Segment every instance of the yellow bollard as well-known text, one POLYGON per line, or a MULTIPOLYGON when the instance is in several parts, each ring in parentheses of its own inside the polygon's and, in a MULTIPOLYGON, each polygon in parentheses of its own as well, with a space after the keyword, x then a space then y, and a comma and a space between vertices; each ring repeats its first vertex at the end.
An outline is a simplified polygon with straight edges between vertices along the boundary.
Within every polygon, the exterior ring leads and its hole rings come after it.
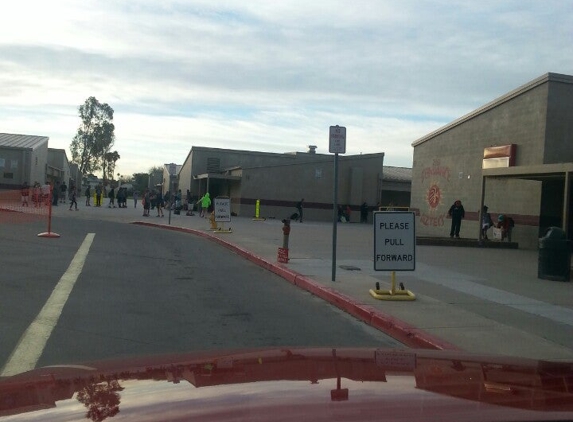
POLYGON ((405 301, 412 301, 416 299, 415 295, 411 291, 407 290, 396 290, 396 276, 395 271, 392 271, 391 276, 391 290, 382 290, 370 289, 370 293, 375 299, 382 300, 405 301))
POLYGON ((260 215, 260 200, 258 199, 256 200, 255 211, 255 217, 251 220, 256 221, 264 221, 267 219, 265 218, 261 218, 260 215))

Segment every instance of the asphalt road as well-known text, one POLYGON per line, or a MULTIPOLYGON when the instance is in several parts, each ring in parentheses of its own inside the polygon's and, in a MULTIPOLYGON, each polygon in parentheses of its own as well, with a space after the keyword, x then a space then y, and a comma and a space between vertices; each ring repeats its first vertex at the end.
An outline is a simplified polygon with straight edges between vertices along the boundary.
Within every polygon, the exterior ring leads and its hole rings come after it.
POLYGON ((105 221, 55 218, 61 239, 38 238, 37 234, 46 230, 43 223, 0 224, 0 333, 0 369, 8 362, 31 323, 35 320, 70 264, 88 233, 95 234, 79 276, 58 318, 48 317, 38 323, 40 327, 54 323, 35 366, 78 363, 85 361, 150 354, 276 346, 358 346, 401 347, 399 343, 317 298, 285 282, 277 276, 247 261, 213 242, 188 234, 105 221))

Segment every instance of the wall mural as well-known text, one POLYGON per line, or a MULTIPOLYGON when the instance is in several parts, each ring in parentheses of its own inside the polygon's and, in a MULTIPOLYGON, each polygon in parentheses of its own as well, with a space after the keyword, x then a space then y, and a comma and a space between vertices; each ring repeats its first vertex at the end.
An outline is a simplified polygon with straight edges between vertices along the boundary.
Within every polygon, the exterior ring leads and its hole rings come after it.
POLYGON ((422 183, 428 183, 428 189, 425 194, 425 200, 428 205, 427 212, 421 211, 420 216, 420 221, 423 225, 428 226, 439 227, 444 226, 447 213, 442 211, 445 210, 439 206, 443 204, 443 190, 439 183, 449 182, 451 173, 449 167, 441 166, 441 163, 439 159, 435 159, 432 166, 423 169, 422 174, 422 183))

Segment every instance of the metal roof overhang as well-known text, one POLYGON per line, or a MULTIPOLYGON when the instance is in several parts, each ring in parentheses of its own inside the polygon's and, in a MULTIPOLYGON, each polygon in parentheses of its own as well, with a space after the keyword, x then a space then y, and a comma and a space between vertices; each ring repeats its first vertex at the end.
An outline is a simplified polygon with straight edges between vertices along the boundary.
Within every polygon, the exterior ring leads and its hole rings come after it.
POLYGON ((193 176, 193 180, 212 179, 233 180, 241 180, 241 176, 234 176, 215 173, 205 173, 201 174, 198 174, 193 176))
POLYGON ((567 173, 573 173, 573 163, 559 163, 555 164, 546 164, 526 166, 517 166, 501 168, 482 169, 482 175, 485 178, 516 178, 541 181, 546 180, 562 178, 567 173))
MULTIPOLYGON (((570 224, 569 217, 569 206, 570 200, 569 196, 571 180, 571 176, 573 173, 573 163, 558 163, 554 164, 546 164, 526 166, 518 166, 499 168, 482 169, 482 188, 480 206, 480 214, 479 221, 481 221, 481 210, 483 209, 486 185, 487 178, 514 178, 530 180, 544 181, 564 179, 564 183, 562 219, 562 227, 567 233, 570 224)), ((480 229, 479 234, 480 241, 482 236, 480 229)))

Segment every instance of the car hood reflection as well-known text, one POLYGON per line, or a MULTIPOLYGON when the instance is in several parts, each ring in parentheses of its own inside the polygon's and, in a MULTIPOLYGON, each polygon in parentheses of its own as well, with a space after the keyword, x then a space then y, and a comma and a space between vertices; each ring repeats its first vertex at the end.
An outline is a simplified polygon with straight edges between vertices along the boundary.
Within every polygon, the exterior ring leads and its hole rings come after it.
POLYGON ((91 420, 95 421, 132 419, 140 421, 155 420, 314 420, 437 420, 560 420, 573 418, 573 363, 549 362, 446 351, 379 349, 267 349, 224 353, 220 352, 137 358, 64 366, 47 367, 0 380, 0 420, 91 420))

